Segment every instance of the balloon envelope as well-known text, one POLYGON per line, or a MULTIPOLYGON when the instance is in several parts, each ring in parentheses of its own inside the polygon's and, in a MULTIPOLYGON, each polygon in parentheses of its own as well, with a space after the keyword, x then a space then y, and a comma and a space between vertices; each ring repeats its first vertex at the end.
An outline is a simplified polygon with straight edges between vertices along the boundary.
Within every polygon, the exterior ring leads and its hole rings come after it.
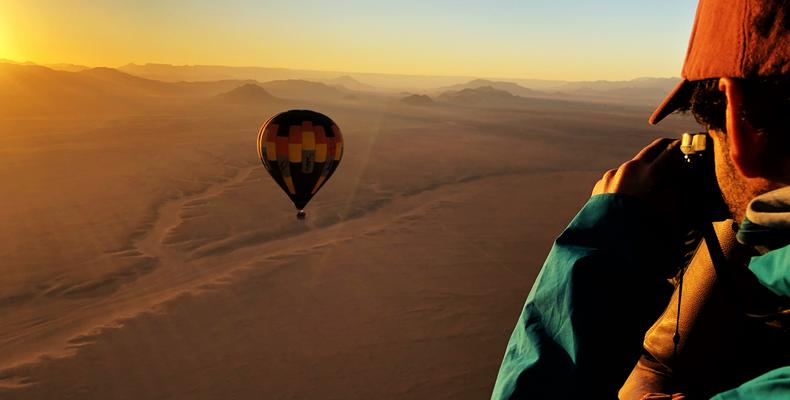
POLYGON ((339 127, 328 117, 320 113, 308 110, 291 110, 276 115, 261 126, 258 133, 257 146, 259 158, 268 172, 293 202, 297 209, 302 210, 332 175, 342 159, 343 153, 343 139, 339 127))

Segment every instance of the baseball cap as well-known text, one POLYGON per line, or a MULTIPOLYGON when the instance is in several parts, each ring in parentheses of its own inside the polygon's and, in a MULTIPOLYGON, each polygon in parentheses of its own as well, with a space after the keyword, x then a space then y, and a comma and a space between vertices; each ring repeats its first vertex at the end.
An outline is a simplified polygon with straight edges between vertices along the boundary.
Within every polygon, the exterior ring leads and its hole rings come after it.
POLYGON ((671 113, 689 104, 693 91, 692 81, 721 77, 740 78, 778 76, 790 73, 790 0, 699 0, 695 19, 681 75, 682 81, 678 84, 649 118, 649 124, 656 124, 671 113))

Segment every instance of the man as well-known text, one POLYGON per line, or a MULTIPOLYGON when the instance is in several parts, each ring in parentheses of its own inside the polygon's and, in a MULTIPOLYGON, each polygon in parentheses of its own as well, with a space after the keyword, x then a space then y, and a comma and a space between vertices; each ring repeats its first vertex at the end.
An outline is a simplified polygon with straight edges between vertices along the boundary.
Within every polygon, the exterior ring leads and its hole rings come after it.
MULTIPOLYGON (((758 292, 777 312, 757 315, 740 306, 755 300, 741 292, 737 305, 716 305, 716 312, 739 322, 757 320, 764 330, 737 329, 765 348, 746 362, 736 362, 719 370, 738 369, 724 379, 697 369, 682 368, 691 358, 678 357, 675 364, 651 353, 643 343, 647 330, 668 316, 686 293, 666 283, 682 260, 682 241, 691 221, 711 204, 693 194, 696 183, 685 180, 678 141, 658 139, 620 167, 607 172, 595 186, 592 197, 556 241, 532 289, 506 350, 492 398, 562 399, 569 398, 631 398, 790 398, 790 368, 787 300, 790 295, 790 89, 790 3, 786 0, 700 0, 680 84, 649 119, 653 125, 675 110, 691 111, 706 128, 714 148, 716 177, 735 224, 738 241, 752 253, 739 265, 727 265, 738 283, 754 280, 752 292, 758 292), (673 376, 673 368, 684 372, 682 376, 673 376)), ((729 344, 705 350, 696 366, 715 368, 741 345, 729 344)), ((684 336, 663 335, 664 344, 675 344, 673 355, 686 344, 684 336)), ((721 337, 715 331, 706 337, 714 344, 721 337)), ((685 348, 706 347, 703 339, 685 348)), ((712 280, 723 286, 726 279, 714 276, 712 280)))

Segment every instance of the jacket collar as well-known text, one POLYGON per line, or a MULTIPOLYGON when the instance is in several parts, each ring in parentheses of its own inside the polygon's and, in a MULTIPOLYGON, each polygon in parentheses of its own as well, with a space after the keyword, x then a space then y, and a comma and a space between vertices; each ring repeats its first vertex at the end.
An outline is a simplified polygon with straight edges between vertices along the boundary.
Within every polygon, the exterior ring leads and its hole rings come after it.
POLYGON ((738 241, 749 246, 761 247, 771 251, 790 244, 790 185, 761 195, 752 200, 747 208, 746 215, 738 230, 737 237, 738 241))
POLYGON ((790 297, 790 185, 761 195, 752 200, 748 206, 745 218, 738 229, 737 238, 740 243, 763 249, 763 254, 752 258, 750 263, 749 268, 762 284, 777 295, 790 297))

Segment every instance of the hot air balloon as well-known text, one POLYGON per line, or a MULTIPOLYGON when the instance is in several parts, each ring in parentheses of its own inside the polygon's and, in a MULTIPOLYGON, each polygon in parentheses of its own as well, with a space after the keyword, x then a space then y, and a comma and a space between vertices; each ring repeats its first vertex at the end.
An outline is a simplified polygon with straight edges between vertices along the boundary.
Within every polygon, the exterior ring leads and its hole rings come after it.
POLYGON ((339 127, 328 117, 320 113, 308 110, 290 110, 274 116, 260 127, 257 139, 257 148, 259 157, 264 166, 274 180, 289 197, 299 211, 297 216, 300 220, 305 218, 304 208, 312 198, 330 178, 342 159, 343 153, 343 140, 339 127))

